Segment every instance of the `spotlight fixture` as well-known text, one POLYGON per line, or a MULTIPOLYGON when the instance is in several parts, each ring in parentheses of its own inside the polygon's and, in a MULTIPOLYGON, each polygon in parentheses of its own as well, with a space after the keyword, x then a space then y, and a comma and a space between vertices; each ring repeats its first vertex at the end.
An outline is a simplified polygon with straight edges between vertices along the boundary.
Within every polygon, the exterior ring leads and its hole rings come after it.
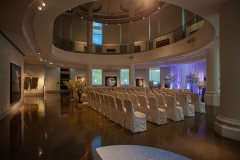
POLYGON ((42 6, 38 6, 38 10, 41 11, 42 10, 42 6))
POLYGON ((42 61, 42 59, 39 60, 42 61))
POLYGON ((160 7, 158 7, 158 10, 160 10, 160 7))
POLYGON ((42 53, 38 52, 38 56, 39 55, 42 53))
POLYGON ((132 23, 132 22, 133 21, 129 22, 132 23))
POLYGON ((53 64, 53 62, 48 63, 51 64, 53 64))
POLYGON ((106 24, 107 26, 107 23, 106 24))
POLYGON ((46 6, 46 2, 44 0, 41 4, 42 7, 45 7, 46 6))
POLYGON ((119 22, 118 25, 120 25, 119 22))
POLYGON ((145 19, 145 17, 142 18, 145 19))
POLYGON ((83 17, 80 18, 83 19, 83 17))
POLYGON ((47 61, 45 60, 44 60, 45 62, 47 61))

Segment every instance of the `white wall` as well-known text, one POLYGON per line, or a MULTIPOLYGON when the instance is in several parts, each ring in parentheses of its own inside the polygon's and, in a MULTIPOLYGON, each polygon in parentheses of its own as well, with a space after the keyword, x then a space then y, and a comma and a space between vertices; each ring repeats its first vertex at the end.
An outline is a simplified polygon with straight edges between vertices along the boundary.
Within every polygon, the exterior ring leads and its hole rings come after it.
POLYGON ((36 90, 32 90, 31 93, 30 92, 30 90, 24 91, 25 95, 27 93, 28 95, 29 93, 32 94, 36 95, 34 94, 38 93, 41 96, 43 96, 44 90, 43 91, 44 85, 45 71, 45 67, 42 65, 36 65, 28 64, 24 64, 24 78, 26 77, 30 77, 30 78, 34 77, 38 77, 38 84, 37 91, 36 90))
POLYGON ((0 34, 0 45, 1 43, 0 52, 1 56, 0 61, 0 92, 0 119, 1 119, 16 108, 23 103, 23 85, 24 61, 23 56, 20 51, 15 48, 2 34, 1 32, 0 34), (20 100, 10 104, 10 63, 13 63, 21 67, 21 98, 20 100))
POLYGON ((77 76, 85 76, 86 78, 86 69, 71 68, 70 68, 70 79, 73 79, 71 80, 76 79, 77 79, 77 76))
POLYGON ((51 92, 59 92, 60 90, 60 68, 54 67, 46 67, 45 70, 45 87, 46 85, 45 90, 46 92, 50 91, 51 92))
POLYGON ((143 79, 143 85, 144 87, 148 87, 149 75, 149 69, 135 69, 135 75, 134 86, 136 86, 136 79, 143 79))

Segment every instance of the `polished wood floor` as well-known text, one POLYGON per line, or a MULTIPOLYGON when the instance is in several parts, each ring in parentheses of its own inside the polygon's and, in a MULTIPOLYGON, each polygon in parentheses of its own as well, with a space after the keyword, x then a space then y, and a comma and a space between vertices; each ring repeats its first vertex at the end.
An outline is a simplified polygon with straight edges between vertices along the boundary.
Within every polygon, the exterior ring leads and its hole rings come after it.
POLYGON ((230 160, 240 159, 240 142, 221 137, 213 131, 213 126, 215 117, 218 113, 218 107, 206 106, 207 114, 198 114, 194 117, 190 118, 185 117, 185 121, 176 122, 169 120, 167 124, 158 126, 154 124, 147 122, 147 131, 140 133, 134 134, 109 120, 84 104, 83 108, 79 109, 76 102, 69 102, 69 96, 65 95, 48 93, 43 97, 25 97, 24 104, 0 121, 0 160, 10 159, 33 160, 39 159, 68 160, 90 160, 94 159, 95 149, 102 146, 126 144, 135 145, 140 145, 154 147, 173 152, 193 159, 230 160))

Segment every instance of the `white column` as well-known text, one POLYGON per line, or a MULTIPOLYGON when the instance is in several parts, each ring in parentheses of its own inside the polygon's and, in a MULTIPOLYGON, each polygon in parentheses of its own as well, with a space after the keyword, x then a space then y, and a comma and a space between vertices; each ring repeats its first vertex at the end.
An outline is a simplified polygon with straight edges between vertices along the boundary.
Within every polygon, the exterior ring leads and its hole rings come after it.
POLYGON ((89 64, 87 66, 87 86, 92 86, 92 66, 93 65, 89 64))
MULTIPOLYGON (((93 30, 92 25, 92 21, 89 21, 88 19, 87 24, 87 44, 88 48, 87 46, 88 50, 88 53, 92 53, 92 28, 93 30)), ((91 2, 87 4, 88 10, 88 16, 91 16, 92 18, 93 12, 93 7, 94 3, 91 2)))
POLYGON ((134 64, 131 64, 129 67, 129 86, 134 86, 135 76, 135 68, 134 64))
POLYGON ((206 58, 206 84, 207 84, 206 88, 206 92, 204 96, 204 101, 206 105, 213 106, 219 106, 220 104, 220 100, 219 85, 220 69, 219 60, 220 62, 219 55, 219 48, 217 47, 218 48, 213 48, 207 49, 206 58))
POLYGON ((239 55, 240 47, 239 43, 240 41, 240 31, 239 33, 240 23, 239 19, 240 11, 240 0, 234 0, 224 5, 220 11, 220 71, 220 93, 221 91, 220 98, 220 114, 216 117, 216 121, 214 125, 214 131, 221 135, 221 136, 229 138, 240 141, 240 62, 239 64, 240 58, 240 53, 239 55))

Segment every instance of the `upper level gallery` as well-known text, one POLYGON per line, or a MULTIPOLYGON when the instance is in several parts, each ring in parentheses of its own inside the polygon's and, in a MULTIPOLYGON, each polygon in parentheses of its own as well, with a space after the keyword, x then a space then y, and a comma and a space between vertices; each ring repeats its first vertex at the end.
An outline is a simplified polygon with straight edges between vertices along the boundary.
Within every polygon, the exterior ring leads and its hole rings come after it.
MULTIPOLYGON (((67 11, 56 18, 54 22, 53 41, 54 46, 60 49, 67 51, 80 53, 103 54, 111 55, 122 54, 127 54, 148 51, 174 43, 188 37, 200 29, 204 24, 204 19, 180 7, 158 1, 157 3, 148 3, 145 7, 141 6, 143 9, 134 14, 137 19, 129 18, 128 12, 123 12, 126 14, 115 16, 109 16, 106 18, 103 14, 99 15, 104 8, 100 8, 99 5, 102 5, 98 2, 93 3, 96 13, 90 17, 83 11, 87 11, 87 6, 85 10, 83 5, 67 11), (143 14, 148 10, 148 15, 143 14), (90 19, 94 16, 98 18, 90 19)), ((115 11, 110 13, 113 15, 120 12, 115 11)), ((121 8, 121 4, 118 6, 121 8)), ((192 39, 190 42, 195 40, 192 39)))

